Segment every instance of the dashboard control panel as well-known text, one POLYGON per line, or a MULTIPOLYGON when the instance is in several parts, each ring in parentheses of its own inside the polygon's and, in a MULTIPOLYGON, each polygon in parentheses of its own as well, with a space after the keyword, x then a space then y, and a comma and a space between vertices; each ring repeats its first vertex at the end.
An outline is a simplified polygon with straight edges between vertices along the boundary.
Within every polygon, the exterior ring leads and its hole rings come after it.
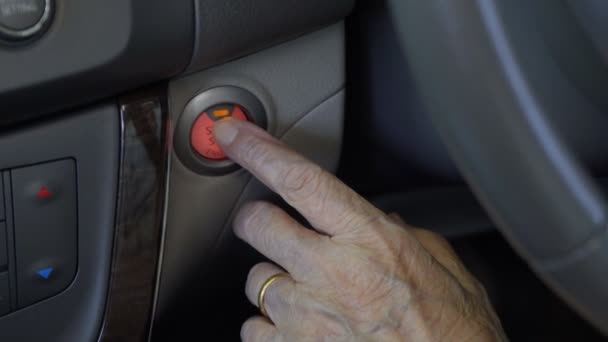
POLYGON ((77 268, 77 197, 75 160, 67 159, 13 169, 3 172, 3 190, 5 206, 2 217, 5 220, 0 223, 0 315, 23 308, 55 295, 67 288, 74 278, 77 268))

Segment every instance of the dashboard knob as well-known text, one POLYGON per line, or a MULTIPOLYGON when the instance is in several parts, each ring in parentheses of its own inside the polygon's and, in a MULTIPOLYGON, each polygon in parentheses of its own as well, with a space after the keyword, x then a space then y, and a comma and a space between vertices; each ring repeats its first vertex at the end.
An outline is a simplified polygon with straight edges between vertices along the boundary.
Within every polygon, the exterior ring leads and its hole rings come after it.
POLYGON ((40 34, 47 28, 50 21, 53 8, 52 0, 0 0, 0 39, 11 42, 21 41, 29 39, 40 34))

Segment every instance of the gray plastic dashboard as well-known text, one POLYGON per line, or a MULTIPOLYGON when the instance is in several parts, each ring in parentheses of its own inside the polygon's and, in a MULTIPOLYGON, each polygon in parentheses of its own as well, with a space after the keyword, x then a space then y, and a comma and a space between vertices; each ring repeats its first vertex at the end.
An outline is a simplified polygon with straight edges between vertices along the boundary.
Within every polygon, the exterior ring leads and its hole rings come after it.
MULTIPOLYGON (((330 170, 335 170, 340 156, 344 109, 345 64, 344 28, 342 22, 327 28, 235 61, 176 80, 170 84, 170 119, 174 128, 187 104, 196 95, 220 86, 232 86, 246 89, 259 98, 266 110, 269 132, 313 160, 330 170)), ((192 279, 206 278, 205 267, 220 260, 214 260, 215 249, 233 239, 230 226, 232 216, 244 201, 268 197, 270 191, 252 178, 250 174, 242 170, 223 175, 202 175, 191 171, 174 152, 171 157, 165 237, 156 318, 158 326, 173 325, 176 318, 185 313, 176 304, 187 298, 199 298, 200 282, 192 279)))
MULTIPOLYGON (((77 274, 68 288, 60 294, 0 318, 0 340, 90 341, 99 338, 104 321, 104 309, 112 305, 105 300, 111 290, 113 239, 117 235, 114 219, 117 194, 122 179, 118 179, 119 139, 119 113, 115 97, 151 84, 169 82, 169 109, 166 118, 173 128, 189 101, 202 92, 221 86, 239 87, 252 93, 260 100, 268 116, 268 131, 329 170, 336 170, 342 143, 346 73, 345 30, 341 21, 353 7, 355 0, 263 0, 104 0, 55 0, 56 8, 48 31, 35 40, 22 45, 0 44, 0 152, 0 168, 6 175, 7 169, 72 157, 76 162, 79 191, 78 222, 79 226, 77 274)), ((166 220, 154 299, 155 312, 145 312, 144 325, 136 328, 147 331, 151 323, 171 334, 182 327, 172 323, 192 314, 178 305, 205 298, 198 293, 209 269, 222 264, 218 251, 235 243, 229 225, 239 206, 247 200, 273 198, 269 190, 241 170, 222 175, 202 175, 192 171, 170 150, 170 157, 166 212, 158 212, 158 216, 166 220)), ((117 319, 121 328, 128 329, 133 322, 127 309, 117 319)), ((583 140, 591 143, 603 135, 598 126, 583 140)), ((113 334, 108 340, 119 340, 120 332, 113 334)), ((488 227, 488 221, 477 224, 488 227)))
MULTIPOLYGON (((11 313, 0 318, 0 341, 90 341, 97 338, 103 319, 110 265, 110 254, 112 246, 118 163, 119 159, 119 118, 117 109, 113 103, 109 102, 71 115, 67 118, 5 133, 0 136, 0 169, 4 170, 69 158, 75 164, 78 204, 73 213, 78 217, 77 260, 70 260, 76 263, 76 273, 66 289, 56 295, 24 308, 17 308, 11 313), (14 148, 18 146, 18 154, 14 148)), ((65 237, 59 236, 62 226, 44 226, 52 233, 54 243, 65 241, 65 237)), ((8 213, 12 211, 8 189, 4 189, 9 200, 5 200, 8 213)), ((15 222, 15 232, 23 229, 23 223, 15 222)), ((8 221, 10 227, 14 218, 9 214, 8 221)), ((38 180, 43 182, 47 175, 42 174, 38 180)), ((18 293, 24 287, 12 288, 18 293)), ((10 253, 19 255, 23 250, 10 253)), ((59 190, 56 196, 63 197, 59 190)), ((40 244, 38 248, 44 248, 45 244, 40 244)), ((9 273, 16 274, 9 267, 9 273)))
POLYGON ((190 73, 258 50, 331 24, 346 16, 354 4, 354 0, 326 1, 289 1, 273 0, 260 2, 251 0, 226 1, 216 0, 167 1, 159 0, 77 0, 55 0, 55 13, 48 31, 37 40, 16 46, 0 42, 0 103, 2 107, 0 126, 23 122, 79 105, 122 93, 131 89, 171 78, 186 71, 190 73))

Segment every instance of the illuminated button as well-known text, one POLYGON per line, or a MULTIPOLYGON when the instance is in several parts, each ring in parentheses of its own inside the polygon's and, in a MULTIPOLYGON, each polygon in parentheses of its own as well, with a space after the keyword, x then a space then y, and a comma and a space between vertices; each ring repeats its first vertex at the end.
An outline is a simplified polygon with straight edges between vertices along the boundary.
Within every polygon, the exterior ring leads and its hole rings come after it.
POLYGON ((230 117, 234 119, 245 121, 249 121, 249 120, 244 111, 239 105, 221 105, 210 108, 201 114, 196 120, 192 128, 190 140, 192 148, 201 156, 207 159, 220 161, 226 159, 226 155, 224 153, 216 143, 213 133, 213 127, 216 121, 221 119, 230 117))
POLYGON ((230 110, 228 109, 220 109, 213 111, 213 116, 220 118, 226 117, 230 115, 230 110))
POLYGON ((46 187, 44 185, 38 192, 36 196, 39 199, 43 200, 45 199, 49 199, 53 197, 53 196, 52 192, 46 187))
POLYGON ((232 118, 238 119, 244 121, 249 121, 247 117, 240 106, 235 106, 233 111, 232 114, 232 118))

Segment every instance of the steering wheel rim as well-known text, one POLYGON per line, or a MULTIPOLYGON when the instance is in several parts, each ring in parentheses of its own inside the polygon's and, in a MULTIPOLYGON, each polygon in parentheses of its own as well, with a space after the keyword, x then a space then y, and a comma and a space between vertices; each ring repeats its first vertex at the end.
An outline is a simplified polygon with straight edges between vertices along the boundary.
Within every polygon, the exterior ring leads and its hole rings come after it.
POLYGON ((534 58, 517 48, 505 26, 505 6, 522 6, 520 1, 479 0, 475 1, 415 0, 391 0, 391 5, 406 57, 433 121, 447 148, 463 175, 507 239, 540 277, 575 309, 608 336, 608 238, 606 200, 588 171, 581 164, 549 119, 547 113, 552 107, 552 99, 539 95, 539 85, 531 81, 526 74, 534 58))

